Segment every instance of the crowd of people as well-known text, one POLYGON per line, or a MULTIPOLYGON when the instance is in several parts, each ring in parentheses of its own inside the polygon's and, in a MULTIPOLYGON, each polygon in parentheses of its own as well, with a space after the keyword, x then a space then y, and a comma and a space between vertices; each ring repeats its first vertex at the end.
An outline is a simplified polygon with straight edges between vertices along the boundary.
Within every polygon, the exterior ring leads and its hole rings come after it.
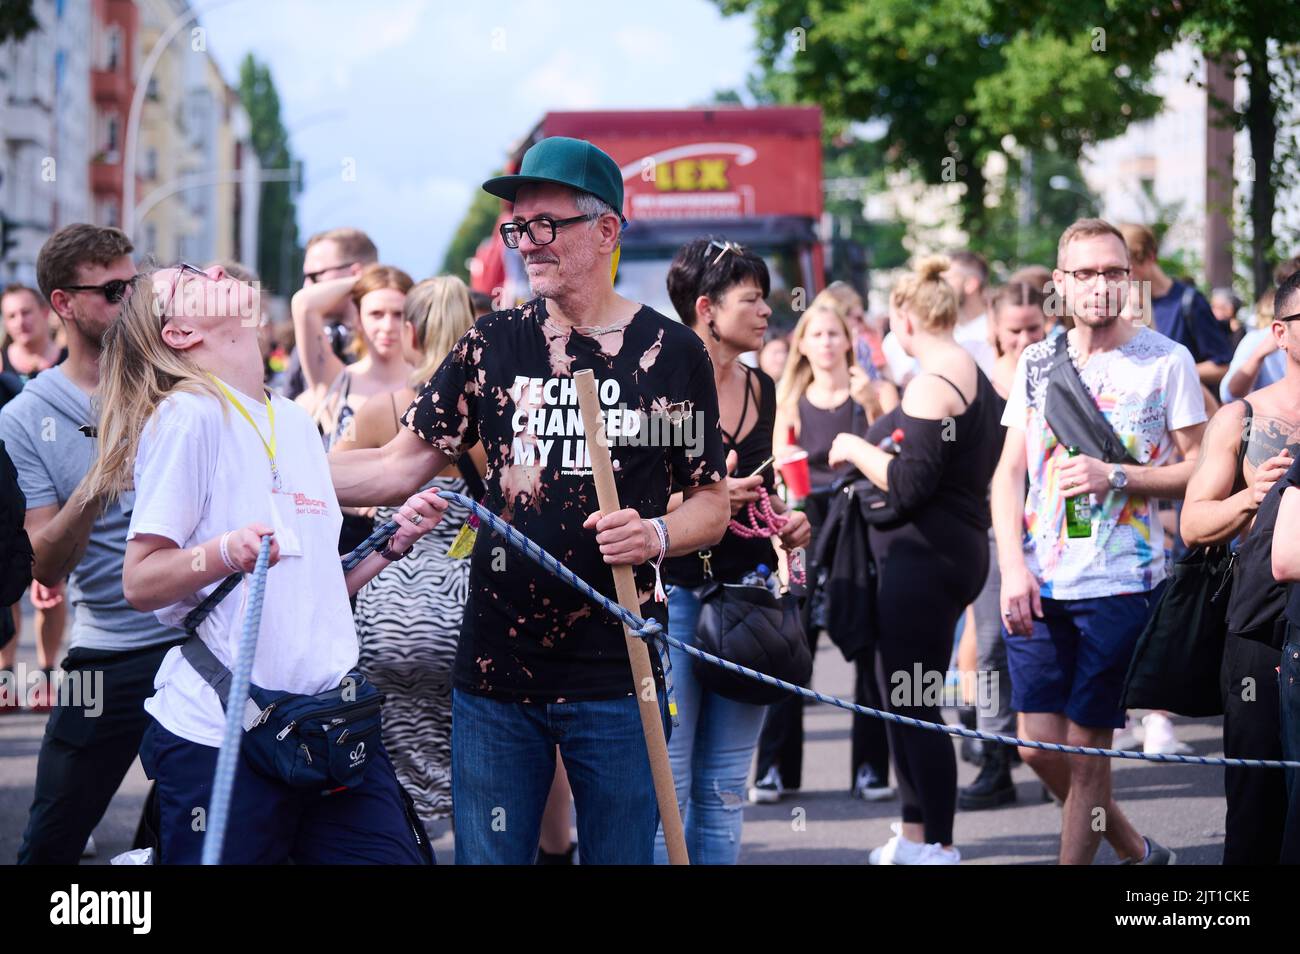
MULTIPOLYGON (((624 193, 617 164, 588 142, 552 137, 530 148, 518 173, 483 185, 509 207, 500 239, 521 256, 534 298, 495 306, 449 275, 414 281, 357 229, 336 228, 309 239, 287 338, 263 318, 258 277, 238 262, 140 268, 128 236, 113 228, 66 226, 41 248, 37 285, 4 288, 0 429, 29 543, 39 666, 103 681, 101 712, 3 683, 0 710, 49 709, 19 862, 76 863, 137 754, 153 784, 136 840, 160 863, 197 863, 227 707, 243 707, 247 739, 234 784, 225 862, 432 863, 429 829, 452 825, 457 863, 665 863, 668 858, 637 697, 654 690, 692 862, 734 865, 741 855, 744 802, 775 803, 803 786, 803 700, 763 701, 709 675, 684 651, 652 652, 654 687, 634 686, 621 624, 490 534, 447 491, 477 500, 613 599, 612 566, 632 567, 642 614, 688 646, 721 623, 708 606, 726 587, 775 585, 794 643, 813 657, 823 632, 852 664, 858 704, 940 724, 944 707, 914 681, 923 672, 949 681, 963 722, 992 733, 1073 745, 1185 752, 1166 711, 1128 719, 1123 686, 1139 638, 1164 596, 1172 565, 1193 547, 1239 545, 1222 666, 1225 754, 1253 758, 1300 758, 1300 704, 1287 693, 1300 669, 1300 606, 1286 585, 1300 576, 1300 473, 1294 464, 1300 407, 1300 259, 1279 265, 1275 286, 1248 311, 1227 289, 1206 297, 1162 269, 1151 229, 1084 218, 1063 231, 1053 267, 1025 263, 997 284, 986 260, 968 249, 920 258, 893 286, 880 316, 843 281, 818 292, 789 332, 772 327, 772 276, 762 255, 718 235, 679 248, 666 275, 672 318, 620 295, 615 285, 624 193), (573 376, 595 372, 621 509, 599 507, 573 376), (254 564, 267 537, 271 555, 249 700, 227 698, 254 564), (275 705, 310 705, 334 693, 321 750, 305 726, 264 732, 275 705), (389 521, 393 537, 348 570, 338 560, 389 521), (205 598, 236 573, 245 583, 209 610, 205 598)), ((1112 795, 1110 760, 968 741, 855 714, 846 787, 851 797, 900 804, 892 839, 863 853, 871 864, 958 864, 957 814, 1013 803, 1012 765, 1023 759, 1062 808, 1060 862, 1090 864, 1104 837, 1124 863, 1171 864, 1177 854, 1131 824, 1112 795), (980 763, 975 782, 958 790, 957 757, 980 763)), ((1300 858, 1300 807, 1281 772, 1227 769, 1224 862, 1277 863, 1300 858)), ((0 669, 13 669, 21 613, 4 610, 0 669)))

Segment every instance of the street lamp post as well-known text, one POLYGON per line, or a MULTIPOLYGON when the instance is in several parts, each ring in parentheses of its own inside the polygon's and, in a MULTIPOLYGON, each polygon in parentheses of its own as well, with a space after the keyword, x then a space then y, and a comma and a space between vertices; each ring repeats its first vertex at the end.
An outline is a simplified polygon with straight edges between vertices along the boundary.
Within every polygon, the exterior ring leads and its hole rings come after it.
POLYGON ((201 10, 192 9, 172 22, 159 37, 141 67, 134 90, 125 133, 123 164, 124 177, 123 186, 123 231, 134 240, 134 231, 137 221, 135 205, 135 170, 138 130, 149 81, 168 45, 181 30, 195 21, 201 13, 206 13, 238 0, 217 0, 201 10))

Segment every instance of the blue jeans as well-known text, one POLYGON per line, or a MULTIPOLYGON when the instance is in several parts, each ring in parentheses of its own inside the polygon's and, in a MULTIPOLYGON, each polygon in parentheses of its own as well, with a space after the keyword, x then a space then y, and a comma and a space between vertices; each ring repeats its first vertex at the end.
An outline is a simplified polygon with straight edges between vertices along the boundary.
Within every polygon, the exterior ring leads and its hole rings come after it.
MULTIPOLYGON (((658 810, 637 700, 634 696, 605 700, 558 703, 521 703, 501 701, 454 689, 452 709, 452 779, 456 864, 533 864, 538 850, 541 821, 555 771, 555 752, 558 745, 574 796, 581 861, 585 864, 651 864, 658 810)), ((660 710, 665 712, 663 693, 659 692, 660 710)))
MULTIPOLYGON (((222 864, 280 864, 291 859, 298 864, 349 864, 420 865, 435 862, 428 837, 408 797, 398 783, 386 751, 380 743, 360 785, 328 796, 295 789, 252 768, 241 751, 229 808, 229 824, 223 844, 222 864)), ((152 719, 139 749, 146 774, 156 781, 160 820, 159 864, 199 864, 205 835, 204 826, 196 824, 197 810, 208 807, 219 749, 180 738, 152 719)))
MULTIPOLYGON (((702 687, 695 678, 692 657, 674 647, 669 650, 680 723, 669 743, 669 755, 680 808, 683 814, 687 851, 692 864, 736 864, 740 850, 746 782, 767 707, 732 701, 702 687)), ((686 645, 694 645, 700 603, 693 589, 668 587, 669 634, 686 645)), ((655 863, 666 864, 668 859, 662 828, 655 838, 655 863)))

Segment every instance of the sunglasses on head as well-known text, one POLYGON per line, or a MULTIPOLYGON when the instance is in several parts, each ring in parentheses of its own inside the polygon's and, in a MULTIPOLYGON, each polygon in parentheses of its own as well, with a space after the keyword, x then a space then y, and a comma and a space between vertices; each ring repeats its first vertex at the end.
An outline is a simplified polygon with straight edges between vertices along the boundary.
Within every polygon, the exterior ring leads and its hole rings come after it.
POLYGON ((710 264, 710 267, 716 266, 728 252, 740 255, 746 254, 743 246, 738 243, 727 241, 712 240, 708 243, 710 248, 715 248, 720 250, 718 254, 710 264))
POLYGON ((103 295, 106 301, 111 304, 116 304, 121 302, 129 290, 141 276, 137 274, 128 279, 116 279, 97 285, 71 285, 61 286, 62 290, 71 292, 90 291, 97 292, 103 295))

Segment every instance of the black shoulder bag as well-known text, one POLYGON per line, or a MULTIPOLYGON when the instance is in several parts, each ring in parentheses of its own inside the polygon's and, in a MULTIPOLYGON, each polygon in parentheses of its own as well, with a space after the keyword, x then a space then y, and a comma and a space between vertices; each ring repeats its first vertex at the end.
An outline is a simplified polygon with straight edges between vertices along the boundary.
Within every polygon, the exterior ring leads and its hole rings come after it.
POLYGON ((1077 447, 1082 454, 1114 464, 1139 464, 1137 460, 1131 456, 1096 404, 1069 356, 1067 334, 1057 335, 1053 360, 1049 367, 1044 416, 1056 439, 1066 447, 1077 447))
MULTIPOLYGON (((1163 593, 1137 643, 1125 681, 1123 708, 1163 709, 1189 717, 1217 716, 1224 712, 1220 677, 1235 556, 1226 544, 1193 548, 1174 565, 1163 593)), ((1245 485, 1242 467, 1254 408, 1246 400, 1243 433, 1238 452, 1233 494, 1245 485)))

